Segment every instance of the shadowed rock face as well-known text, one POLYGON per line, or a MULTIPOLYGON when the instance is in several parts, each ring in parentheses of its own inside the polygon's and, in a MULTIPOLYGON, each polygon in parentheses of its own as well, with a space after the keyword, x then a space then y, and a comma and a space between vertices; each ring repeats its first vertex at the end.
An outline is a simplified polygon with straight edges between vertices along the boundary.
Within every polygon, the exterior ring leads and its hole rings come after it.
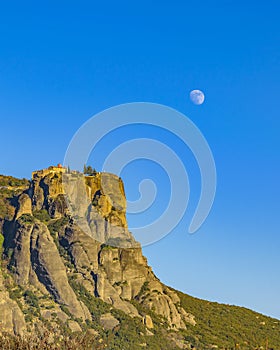
MULTIPOLYGON (((133 317, 141 317, 148 328, 153 328, 153 321, 150 316, 140 315, 131 300, 151 309, 166 320, 172 329, 185 328, 187 323, 195 324, 194 318, 180 307, 180 300, 177 294, 164 285, 156 278, 142 253, 141 247, 134 239, 128 228, 126 218, 126 201, 123 184, 120 178, 112 174, 102 174, 98 173, 94 176, 84 176, 78 173, 64 174, 58 171, 35 172, 29 188, 19 195, 14 220, 8 224, 9 228, 5 233, 6 251, 12 252, 8 265, 13 275, 15 284, 25 288, 31 288, 35 294, 51 298, 55 305, 63 307, 64 311, 83 321, 92 319, 90 312, 78 298, 70 284, 69 279, 81 285, 93 296, 100 299, 133 317)), ((3 285, 0 291, 6 306, 0 305, 0 317, 8 332, 16 334, 24 332, 25 324, 23 314, 14 301, 10 300, 3 285)), ((103 317, 105 323, 113 318, 108 315, 103 317)), ((61 311, 61 318, 66 322, 67 316, 61 311)), ((41 314, 48 314, 42 305, 41 314)))
POLYGON ((19 196, 18 203, 18 209, 16 215, 16 219, 20 217, 21 215, 26 214, 32 215, 32 206, 31 199, 28 194, 24 193, 23 194, 19 196))

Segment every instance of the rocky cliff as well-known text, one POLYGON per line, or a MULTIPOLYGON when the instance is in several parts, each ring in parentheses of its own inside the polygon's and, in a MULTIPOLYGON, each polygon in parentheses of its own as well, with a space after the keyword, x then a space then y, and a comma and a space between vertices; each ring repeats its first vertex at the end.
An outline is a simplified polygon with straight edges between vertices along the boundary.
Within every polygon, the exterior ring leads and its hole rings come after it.
POLYGON ((35 348, 58 349, 91 349, 94 343, 94 349, 165 349, 234 349, 237 343, 243 342, 243 349, 258 349, 263 339, 270 337, 272 344, 280 347, 280 322, 242 309, 195 300, 166 286, 156 277, 143 254, 140 246, 129 231, 126 219, 126 201, 123 181, 113 174, 97 173, 93 176, 86 176, 77 172, 68 173, 64 168, 51 168, 34 172, 30 181, 0 176, 0 252, 1 256, 0 281, 0 348, 18 349, 19 345, 10 346, 5 336, 21 337, 18 344, 32 335, 43 341, 35 348), (78 342, 66 343, 69 335, 84 334, 78 342), (90 339, 85 343, 85 333, 90 339))
POLYGON ((126 199, 122 180, 113 174, 98 173, 94 176, 85 176, 77 172, 67 173, 58 169, 54 171, 50 169, 33 173, 30 183, 17 192, 9 202, 13 216, 2 218, 2 229, 4 238, 3 247, 4 263, 1 270, 7 269, 8 275, 5 288, 2 271, 0 290, 2 294, 2 330, 15 334, 22 334, 34 328, 34 320, 43 327, 43 319, 49 314, 48 310, 53 309, 54 316, 48 318, 53 322, 62 322, 69 327, 69 319, 72 329, 81 329, 82 325, 92 320, 91 312, 77 294, 74 286, 80 286, 90 295, 103 301, 133 318, 139 318, 148 331, 153 328, 153 318, 148 314, 148 310, 164 320, 170 329, 176 330, 186 328, 186 324, 195 324, 195 318, 181 307, 178 295, 160 282, 149 267, 140 247, 129 231, 126 219, 126 199), (42 300, 37 309, 33 307, 31 317, 23 317, 31 312, 25 295, 26 289, 33 298, 35 304, 42 300), (7 289, 18 294, 18 300, 11 300, 7 289))

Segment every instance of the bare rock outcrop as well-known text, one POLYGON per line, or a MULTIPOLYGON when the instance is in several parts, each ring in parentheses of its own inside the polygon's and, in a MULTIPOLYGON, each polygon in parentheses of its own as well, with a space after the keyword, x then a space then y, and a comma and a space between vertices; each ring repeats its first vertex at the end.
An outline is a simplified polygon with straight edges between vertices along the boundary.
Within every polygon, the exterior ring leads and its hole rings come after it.
POLYGON ((26 326, 24 316, 18 305, 14 300, 10 299, 8 291, 5 288, 3 281, 3 276, 0 268, 0 334, 5 332, 9 333, 13 335, 23 335, 26 330, 26 326))
POLYGON ((32 206, 31 199, 28 194, 24 193, 23 194, 19 196, 18 203, 18 207, 16 215, 16 219, 18 219, 21 215, 25 214, 32 215, 32 206))
POLYGON ((37 275, 39 280, 54 297, 57 302, 67 306, 70 312, 77 317, 84 320, 91 317, 87 309, 81 305, 69 284, 66 272, 65 266, 59 254, 56 246, 51 236, 47 227, 42 223, 36 222, 33 227, 31 235, 31 260, 32 266, 37 275))
POLYGON ((109 313, 108 313, 101 315, 100 320, 101 325, 107 330, 111 330, 117 326, 118 324, 119 326, 119 321, 113 316, 109 313))
MULTIPOLYGON (((150 309, 165 319, 169 324, 170 329, 186 328, 186 323, 196 324, 194 318, 181 307, 178 295, 159 281, 154 274, 142 252, 140 245, 129 231, 126 218, 126 199, 122 180, 116 175, 105 173, 97 173, 93 176, 85 176, 78 172, 69 173, 63 168, 51 167, 45 170, 34 172, 29 190, 19 196, 17 209, 14 221, 10 225, 6 249, 13 251, 11 262, 15 283, 24 288, 31 285, 43 295, 49 295, 57 304, 67 308, 70 316, 84 320, 91 320, 91 315, 85 305, 80 300, 74 285, 68 279, 74 277, 76 285, 81 285, 90 295, 101 299, 107 303, 133 317, 142 317, 147 328, 153 329, 153 319, 146 313, 141 315, 135 306, 135 302, 148 310, 150 309)), ((44 315, 50 317, 48 312, 44 311, 44 315)), ((72 328, 79 329, 73 323, 72 328)))
POLYGON ((146 327, 150 329, 153 329, 154 327, 152 319, 149 315, 145 315, 143 318, 143 322, 146 327))

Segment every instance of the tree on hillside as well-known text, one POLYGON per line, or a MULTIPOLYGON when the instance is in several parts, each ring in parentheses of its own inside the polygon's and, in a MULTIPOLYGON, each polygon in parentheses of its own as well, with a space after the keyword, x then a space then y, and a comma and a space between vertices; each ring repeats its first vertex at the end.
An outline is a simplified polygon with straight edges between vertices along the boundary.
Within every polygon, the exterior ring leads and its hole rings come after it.
POLYGON ((94 176, 95 176, 97 172, 96 169, 95 169, 90 166, 88 166, 85 164, 84 166, 84 170, 83 171, 85 175, 94 176))

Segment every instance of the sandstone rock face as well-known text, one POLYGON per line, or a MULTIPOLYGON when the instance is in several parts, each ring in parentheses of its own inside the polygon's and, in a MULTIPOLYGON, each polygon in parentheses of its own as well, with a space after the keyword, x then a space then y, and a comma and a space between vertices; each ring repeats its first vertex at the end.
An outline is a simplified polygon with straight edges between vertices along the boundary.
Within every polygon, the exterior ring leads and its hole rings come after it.
POLYGON ((154 328, 153 322, 151 317, 149 315, 145 315, 143 318, 143 322, 146 326, 147 328, 152 329, 154 328))
POLYGON ((83 307, 77 299, 75 294, 69 285, 65 267, 55 245, 54 241, 45 225, 37 222, 33 227, 31 237, 31 260, 32 266, 37 275, 39 280, 54 297, 56 301, 67 306, 70 312, 77 317, 84 320, 91 317, 90 316, 89 312, 85 312, 83 307))
POLYGON ((64 231, 60 232, 60 238, 64 245, 68 250, 75 266, 80 275, 80 281, 88 291, 92 293, 96 296, 129 314, 138 315, 138 313, 134 306, 122 299, 117 289, 115 289, 108 279, 107 273, 100 262, 100 256, 102 255, 102 251, 108 251, 113 250, 118 251, 118 249, 113 247, 102 247, 100 243, 82 231, 80 227, 76 225, 67 226, 64 231))
POLYGON ((81 332, 82 330, 80 326, 76 321, 71 320, 69 321, 68 322, 69 328, 70 328, 72 332, 81 332))
POLYGON ((14 260, 14 264, 16 268, 16 281, 19 285, 23 286, 29 284, 29 277, 31 269, 30 247, 31 233, 33 229, 33 225, 24 225, 26 224, 20 225, 18 222, 18 225, 15 236, 14 260))
POLYGON ((180 307, 178 308, 182 317, 186 324, 187 323, 188 323, 194 326, 196 325, 195 317, 191 314, 186 312, 182 307, 180 307))
POLYGON ((147 280, 148 275, 152 275, 151 269, 147 265, 147 261, 143 256, 140 248, 130 249, 119 249, 109 247, 111 248, 104 248, 100 251, 99 258, 99 263, 105 272, 110 284, 114 286, 122 298, 131 300, 135 298, 139 293, 143 284, 147 280))
POLYGON ((18 201, 18 208, 16 216, 16 219, 20 217, 21 215, 26 214, 32 215, 32 206, 31 199, 28 195, 28 194, 23 193, 25 194, 20 195, 18 201))
MULTIPOLYGON (((15 218, 6 234, 8 249, 13 251, 11 263, 15 283, 23 288, 31 286, 41 295, 48 296, 57 304, 66 308, 65 313, 56 311, 57 317, 64 322, 74 331, 78 331, 80 327, 78 323, 70 322, 69 317, 79 318, 84 321, 91 320, 91 315, 86 307, 79 299, 68 279, 72 278, 91 295, 102 300, 132 317, 143 317, 144 324, 149 330, 154 327, 152 318, 147 314, 140 314, 131 301, 140 303, 146 310, 150 309, 167 320, 171 329, 185 328, 187 323, 195 325, 195 319, 181 307, 178 295, 160 282, 149 267, 140 246, 129 231, 126 218, 126 201, 123 182, 114 174, 98 173, 94 176, 84 176, 78 172, 70 174, 58 170, 34 172, 30 189, 19 196, 15 218), (48 216, 37 216, 42 210, 48 212, 48 216)), ((25 326, 23 315, 15 302, 8 299, 7 293, 0 291, 10 307, 10 311, 0 303, 0 308, 5 316, 5 323, 10 332, 19 333, 23 331, 25 326), (16 320, 17 326, 12 328, 13 320, 16 320)), ((105 314, 101 318, 104 328, 111 329, 115 327, 118 321, 110 314, 105 314)), ((41 315, 50 318, 52 313, 42 310, 41 315)))
POLYGON ((32 197, 32 205, 34 210, 39 210, 43 208, 45 200, 45 196, 47 196, 47 193, 44 188, 42 178, 38 176, 37 176, 32 179, 31 195, 32 197))
POLYGON ((53 239, 46 225, 36 219, 33 223, 24 223, 19 220, 17 223, 15 235, 15 245, 13 258, 15 271, 15 280, 19 285, 24 286, 32 284, 42 292, 48 291, 58 303, 66 306, 72 314, 83 319, 90 319, 91 317, 88 311, 77 299, 75 294, 69 284, 64 263, 63 263, 53 239))
POLYGON ((185 321, 185 317, 184 319, 180 309, 172 297, 174 298, 173 292, 170 291, 166 286, 162 285, 159 281, 152 280, 147 285, 146 291, 141 295, 139 299, 140 303, 149 308, 154 309, 156 313, 164 317, 168 321, 171 328, 179 328, 183 329, 186 328, 185 321))
POLYGON ((119 326, 119 321, 109 313, 101 315, 100 320, 101 325, 107 330, 111 330, 117 326, 118 324, 119 326))
POLYGON ((9 294, 6 290, 4 286, 3 281, 2 271, 0 269, 0 334, 6 332, 12 334, 19 335, 23 335, 26 330, 26 327, 23 313, 21 311, 17 303, 9 298, 9 294))
POLYGON ((130 247, 139 246, 127 228, 126 213, 126 203, 122 181, 116 176, 112 174, 103 173, 99 173, 95 176, 87 177, 77 174, 64 174, 63 179, 63 188, 66 195, 69 210, 72 216, 76 218, 76 222, 82 229, 85 232, 101 243, 121 247, 130 247))

